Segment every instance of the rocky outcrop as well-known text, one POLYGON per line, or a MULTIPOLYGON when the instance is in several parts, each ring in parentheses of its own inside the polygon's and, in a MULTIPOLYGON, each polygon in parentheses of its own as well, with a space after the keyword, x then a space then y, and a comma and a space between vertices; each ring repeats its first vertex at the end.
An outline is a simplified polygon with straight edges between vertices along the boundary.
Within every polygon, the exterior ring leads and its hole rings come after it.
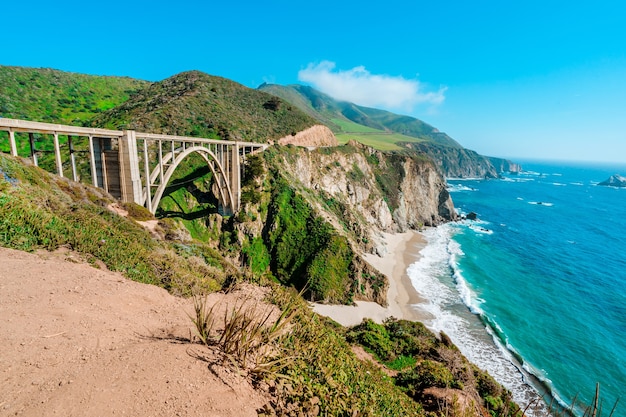
POLYGON ((332 131, 327 127, 322 125, 315 125, 303 131, 279 139, 277 143, 281 145, 287 145, 289 144, 299 146, 308 147, 331 146, 337 146, 338 143, 336 138, 332 131))
POLYGON ((345 146, 312 150, 293 148, 288 153, 282 152, 281 168, 284 174, 293 179, 305 190, 310 190, 311 200, 322 214, 339 230, 347 230, 364 250, 376 253, 383 251, 379 237, 381 232, 400 232, 439 224, 456 218, 454 207, 442 177, 430 160, 413 156, 383 153, 356 142, 351 142, 345 146))
POLYGON ((393 218, 399 231, 405 231, 409 229, 418 229, 425 225, 431 226, 456 217, 453 202, 442 178, 431 163, 406 157, 402 165, 403 176, 400 183, 398 201, 398 206, 393 212, 393 218))
POLYGON ((494 157, 487 157, 498 173, 518 173, 522 171, 521 165, 506 159, 494 157))
POLYGON ((604 186, 617 187, 621 188, 626 187, 626 177, 624 177, 616 174, 611 176, 611 177, 604 181, 599 183, 598 185, 604 186))
POLYGON ((498 178, 502 172, 519 172, 522 167, 506 159, 487 157, 479 154, 474 151, 462 148, 444 146, 425 142, 418 143, 404 143, 405 147, 419 152, 431 158, 442 175, 447 178, 498 178))

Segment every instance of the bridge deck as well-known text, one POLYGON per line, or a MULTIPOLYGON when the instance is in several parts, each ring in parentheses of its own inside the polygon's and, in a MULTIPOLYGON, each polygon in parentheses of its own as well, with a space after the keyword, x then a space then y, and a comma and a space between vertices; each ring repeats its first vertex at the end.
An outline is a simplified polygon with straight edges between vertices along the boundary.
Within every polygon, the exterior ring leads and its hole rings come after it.
POLYGON ((201 154, 215 175, 224 205, 231 211, 238 211, 240 204, 240 182, 242 166, 241 162, 249 154, 267 149, 268 144, 139 132, 131 130, 115 130, 75 126, 5 118, 0 118, 0 131, 8 132, 11 155, 18 156, 16 133, 29 133, 30 155, 37 166, 37 154, 45 151, 36 149, 34 134, 53 135, 55 162, 58 175, 63 176, 63 161, 59 136, 66 136, 70 155, 66 160, 71 164, 73 180, 78 181, 75 156, 78 151, 72 146, 72 138, 89 138, 89 151, 92 181, 93 185, 102 188, 125 201, 132 201, 145 206, 154 214, 164 189, 177 166, 188 154, 195 152, 201 154), (142 150, 137 145, 138 140, 143 142, 142 150), (143 160, 143 169, 140 169, 140 160, 143 160), (149 152, 148 142, 153 150, 149 152), (152 188, 157 188, 153 196, 152 188), (167 154, 163 153, 164 144, 167 154), (113 146, 117 143, 117 151, 113 146))

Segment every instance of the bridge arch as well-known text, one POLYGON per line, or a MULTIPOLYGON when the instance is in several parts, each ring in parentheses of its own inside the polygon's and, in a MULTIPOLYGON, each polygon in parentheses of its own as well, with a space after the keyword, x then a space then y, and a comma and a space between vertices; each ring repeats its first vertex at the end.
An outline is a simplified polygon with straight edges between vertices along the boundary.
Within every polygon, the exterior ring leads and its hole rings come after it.
POLYGON ((241 174, 246 156, 267 149, 268 144, 169 135, 155 133, 137 132, 133 130, 114 130, 45 123, 0 117, 0 130, 8 133, 10 151, 12 155, 18 156, 18 148, 15 134, 28 135, 32 161, 37 166, 37 153, 43 151, 37 148, 34 134, 52 135, 57 174, 63 176, 62 148, 58 136, 64 136, 67 142, 62 145, 66 155, 65 159, 70 161, 74 181, 80 181, 75 161, 78 155, 88 154, 92 185, 103 189, 122 201, 135 203, 144 206, 154 214, 168 183, 179 164, 190 154, 197 153, 205 160, 215 177, 219 192, 218 199, 228 211, 234 213, 240 209, 241 174), (73 137, 83 138, 83 142, 87 141, 86 149, 77 149, 72 142, 73 137), (143 146, 143 153, 138 145, 138 140, 143 146), (169 149, 168 153, 164 155, 164 149, 169 149))
MULTIPOLYGON (((185 158, 193 153, 197 153, 204 159, 214 176, 219 192, 218 200, 227 208, 234 212, 236 207, 236 203, 231 186, 228 180, 227 173, 217 157, 210 149, 202 146, 192 146, 177 154, 174 159, 169 165, 163 175, 161 182, 158 186, 154 195, 151 199, 151 205, 153 212, 155 212, 166 189, 168 184, 176 169, 185 158)), ((150 182, 153 183, 160 176, 164 165, 158 164, 150 176, 150 182)), ((168 161, 173 158, 170 153, 164 157, 164 161, 168 161)))

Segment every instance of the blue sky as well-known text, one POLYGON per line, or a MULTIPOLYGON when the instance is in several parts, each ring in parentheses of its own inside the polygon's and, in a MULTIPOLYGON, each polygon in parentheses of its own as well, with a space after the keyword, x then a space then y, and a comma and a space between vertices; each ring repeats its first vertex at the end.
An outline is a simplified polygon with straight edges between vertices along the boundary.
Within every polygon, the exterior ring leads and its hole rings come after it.
POLYGON ((482 154, 507 157, 622 162, 626 161, 626 7, 616 1, 577 2, 534 0, 523 2, 481 1, 321 1, 302 3, 291 1, 240 2, 160 1, 112 1, 104 2, 47 1, 8 2, 2 6, 3 22, 0 64, 50 68, 90 74, 127 76, 156 81, 183 71, 195 69, 231 79, 253 88, 264 82, 308 84, 330 94, 356 103, 416 116, 482 154))

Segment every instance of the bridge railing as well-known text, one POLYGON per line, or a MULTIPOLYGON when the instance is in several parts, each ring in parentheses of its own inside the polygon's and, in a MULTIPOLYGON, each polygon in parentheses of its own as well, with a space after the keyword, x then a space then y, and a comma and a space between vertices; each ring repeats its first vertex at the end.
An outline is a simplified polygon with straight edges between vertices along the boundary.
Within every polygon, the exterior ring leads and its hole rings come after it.
POLYGON ((16 134, 28 134, 30 156, 34 164, 38 165, 38 153, 54 153, 54 163, 57 175, 64 176, 63 159, 71 166, 73 180, 79 181, 80 176, 76 166, 76 154, 88 153, 91 179, 93 185, 104 189, 124 201, 133 201, 148 208, 151 212, 155 212, 167 181, 182 158, 189 154, 189 149, 203 150, 203 156, 216 176, 222 197, 222 203, 228 206, 226 211, 233 212, 239 210, 242 162, 248 154, 265 150, 269 145, 250 142, 244 142, 151 133, 74 126, 5 118, 0 118, 0 131, 8 131, 9 151, 13 156, 18 156, 20 150, 17 145, 16 134), (42 138, 36 138, 35 134, 52 136, 53 151, 37 149, 36 142, 42 138), (63 156, 61 149, 61 139, 64 135, 68 139, 63 143, 67 150, 63 156), (81 138, 87 138, 88 149, 80 149, 81 138), (138 141, 143 145, 141 150, 138 145, 138 141), (153 197, 153 188, 158 189, 153 197))

